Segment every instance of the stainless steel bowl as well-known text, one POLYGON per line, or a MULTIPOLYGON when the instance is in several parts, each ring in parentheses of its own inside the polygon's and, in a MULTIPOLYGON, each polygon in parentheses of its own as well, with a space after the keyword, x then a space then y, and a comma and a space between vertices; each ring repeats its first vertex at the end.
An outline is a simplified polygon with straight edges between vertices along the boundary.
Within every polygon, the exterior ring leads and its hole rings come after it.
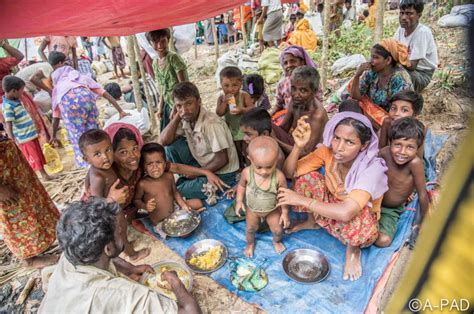
POLYGON ((228 251, 224 244, 217 240, 211 239, 206 239, 197 242, 191 245, 187 250, 184 257, 187 266, 193 271, 197 273, 209 273, 213 272, 222 267, 225 263, 228 257, 228 251), (189 261, 193 255, 197 255, 202 254, 212 248, 217 246, 221 246, 223 249, 221 259, 217 265, 214 268, 205 270, 197 267, 189 263, 189 261))
POLYGON ((288 253, 284 258, 282 263, 285 273, 292 279, 298 282, 308 284, 320 282, 326 278, 330 271, 330 266, 326 257, 319 251, 307 249, 297 249, 288 253))
POLYGON ((182 209, 175 212, 163 221, 162 225, 162 229, 164 233, 168 236, 173 237, 186 237, 190 235, 199 225, 201 221, 201 217, 199 213, 193 212, 189 212, 186 210, 182 209), (176 227, 184 223, 184 228, 176 227))
MULTIPOLYGON (((155 270, 155 274, 148 273, 144 273, 139 281, 144 285, 148 285, 146 283, 147 279, 151 276, 160 276, 162 267, 166 267, 172 270, 177 271, 182 270, 188 275, 182 281, 187 290, 191 292, 193 284, 193 279, 191 270, 185 265, 181 263, 174 261, 169 260, 165 260, 151 265, 154 270, 155 270)), ((165 290, 166 289, 157 288, 152 290, 154 290, 176 300, 176 298, 173 292, 165 290)))

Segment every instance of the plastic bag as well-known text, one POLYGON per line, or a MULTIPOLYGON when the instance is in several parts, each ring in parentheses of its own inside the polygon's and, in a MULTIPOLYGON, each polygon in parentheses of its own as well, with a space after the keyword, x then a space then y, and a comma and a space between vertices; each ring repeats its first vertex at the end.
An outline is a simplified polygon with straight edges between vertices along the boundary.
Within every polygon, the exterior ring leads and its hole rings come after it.
POLYGON ((269 48, 264 50, 258 62, 259 69, 259 73, 264 79, 267 84, 275 83, 279 81, 283 72, 281 65, 279 60, 280 50, 273 48, 269 48))
POLYGON ((331 68, 332 71, 334 75, 336 75, 344 72, 345 71, 358 68, 361 64, 366 62, 366 60, 364 56, 360 54, 355 54, 353 55, 347 56, 340 58, 334 62, 334 63, 331 68))
POLYGON ((229 51, 223 55, 218 59, 217 63, 217 67, 215 75, 216 81, 218 85, 219 87, 220 85, 220 79, 219 75, 221 70, 226 67, 229 66, 238 66, 238 58, 239 58, 235 51, 229 51))
POLYGON ((192 47, 195 40, 196 34, 196 27, 194 23, 193 24, 189 24, 173 27, 173 33, 174 43, 178 54, 182 55, 186 52, 192 47))
POLYGON ((323 26, 322 22, 321 15, 320 13, 307 13, 306 12, 305 17, 310 23, 312 29, 316 34, 318 37, 322 37, 324 35, 323 30, 323 26))
POLYGON ((33 100, 38 107, 40 108, 43 113, 46 113, 51 110, 52 106, 51 102, 51 97, 46 91, 42 90, 37 93, 34 96, 33 100))
POLYGON ((470 22, 474 17, 474 4, 468 4, 466 5, 455 6, 451 9, 451 13, 440 18, 437 23, 439 27, 468 27, 470 22))
POLYGON ((151 125, 147 109, 143 107, 140 112, 137 110, 123 110, 126 112, 132 114, 129 116, 127 116, 121 119, 119 118, 119 114, 117 113, 110 118, 105 122, 104 128, 106 128, 113 123, 118 122, 127 123, 135 126, 139 130, 142 135, 150 130, 151 125))

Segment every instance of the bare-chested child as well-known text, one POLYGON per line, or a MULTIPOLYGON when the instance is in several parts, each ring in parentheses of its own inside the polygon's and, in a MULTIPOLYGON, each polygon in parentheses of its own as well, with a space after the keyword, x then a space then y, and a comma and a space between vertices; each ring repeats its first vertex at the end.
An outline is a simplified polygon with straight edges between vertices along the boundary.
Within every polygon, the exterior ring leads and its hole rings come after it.
POLYGON ((156 143, 148 143, 142 147, 141 154, 141 164, 144 171, 145 175, 139 182, 135 194, 134 203, 137 208, 142 208, 148 211, 151 220, 155 226, 174 212, 175 204, 179 207, 188 210, 203 208, 203 202, 199 199, 195 199, 185 200, 177 190, 173 174, 168 171, 169 166, 166 160, 164 147, 156 143))
POLYGON ((277 207, 277 195, 279 187, 287 187, 286 179, 281 170, 277 169, 278 153, 278 144, 274 139, 268 136, 258 136, 250 142, 248 149, 248 155, 251 165, 243 170, 241 176, 237 190, 237 197, 235 210, 238 217, 241 211, 246 212, 246 235, 247 245, 244 251, 244 255, 248 257, 253 257, 255 246, 255 234, 261 221, 265 219, 271 230, 273 235, 273 244, 275 251, 280 254, 286 249, 282 242, 283 233, 283 229, 289 226, 288 206, 277 207))
MULTIPOLYGON (((89 170, 85 180, 85 187, 82 199, 86 200, 93 196, 98 197, 106 197, 109 202, 116 202, 120 204, 125 203, 128 196, 128 187, 123 187, 119 188, 120 181, 112 167, 113 161, 113 155, 112 144, 109 136, 104 130, 97 129, 87 131, 81 135, 78 144, 83 156, 84 161, 90 164, 89 170)), ((122 239, 124 242, 124 253, 133 261, 141 259, 149 255, 151 249, 147 248, 137 251, 134 250, 132 243, 128 241, 126 228, 123 228, 122 239)), ((126 226, 125 216, 122 212, 119 217, 126 226)))
MULTIPOLYGON (((413 91, 408 90, 404 90, 393 95, 390 100, 390 107, 387 118, 385 118, 381 127, 379 137, 379 149, 389 145, 389 131, 394 121, 406 117, 415 117, 421 113, 423 106, 424 101, 422 95, 413 91)), ((418 151, 418 156, 423 159, 423 144, 420 144, 418 151)))
POLYGON ((420 208, 419 212, 413 226, 413 232, 417 234, 421 224, 429 208, 429 200, 425 182, 425 176, 423 160, 417 156, 418 148, 423 144, 424 136, 424 127, 422 123, 415 119, 410 117, 406 117, 394 121, 389 131, 389 136, 390 145, 381 149, 379 154, 386 162, 388 169, 387 173, 389 190, 384 194, 382 203, 381 216, 379 222, 380 232, 375 244, 380 247, 386 247, 390 245, 397 229, 397 224, 400 216, 403 212, 405 203, 415 188, 418 193, 420 208))
MULTIPOLYGON (((323 130, 328 119, 327 113, 322 104, 314 99, 319 87, 320 77, 318 71, 314 68, 310 66, 301 66, 293 70, 291 77, 291 92, 292 102, 289 104, 288 113, 280 126, 290 135, 297 125, 297 121, 303 116, 309 116, 307 120, 311 128, 311 138, 301 153, 300 157, 304 156, 314 151, 316 145, 322 141, 323 130)), ((292 149, 292 145, 287 145, 284 149, 285 153, 290 153, 292 149)))

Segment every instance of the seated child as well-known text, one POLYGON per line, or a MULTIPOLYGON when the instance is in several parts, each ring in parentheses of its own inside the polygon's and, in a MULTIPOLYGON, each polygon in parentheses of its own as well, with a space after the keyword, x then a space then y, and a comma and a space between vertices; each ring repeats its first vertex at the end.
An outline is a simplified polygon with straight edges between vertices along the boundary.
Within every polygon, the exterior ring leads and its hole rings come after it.
MULTIPOLYGON (((122 109, 125 110, 131 110, 136 109, 136 105, 133 103, 127 102, 122 99, 122 95, 123 95, 121 88, 119 84, 115 82, 107 83, 104 87, 105 91, 111 95, 117 102, 122 109)), ((107 105, 103 111, 104 117, 105 118, 107 119, 114 115, 116 112, 112 105, 108 104, 107 105)))
POLYGON ((134 203, 137 208, 146 209, 149 213, 150 219, 155 226, 174 212, 176 206, 190 211, 203 208, 203 202, 199 199, 184 200, 177 190, 173 174, 169 170, 169 165, 165 156, 165 150, 160 144, 154 143, 148 143, 142 147, 141 154, 141 164, 144 171, 145 175, 138 183, 134 199, 134 203))
POLYGON ((418 233, 421 223, 429 208, 429 200, 426 186, 423 160, 417 156, 417 150, 422 145, 424 138, 424 127, 422 123, 415 119, 410 117, 405 117, 395 121, 389 131, 389 135, 390 145, 381 149, 379 154, 386 162, 388 169, 387 173, 389 190, 384 194, 382 203, 381 216, 379 222, 380 232, 375 244, 380 247, 386 247, 390 245, 397 229, 397 224, 400 216, 403 212, 405 203, 415 188, 418 193, 420 208, 413 226, 413 232, 418 233))
MULTIPOLYGON (((105 131, 98 129, 93 129, 85 132, 80 136, 78 144, 83 156, 83 160, 91 165, 85 180, 84 193, 81 200, 86 200, 93 196, 98 197, 106 197, 109 202, 116 202, 123 205, 128 197, 128 187, 119 188, 120 181, 112 167, 113 161, 113 155, 112 144, 109 136, 105 131)), ((120 222, 124 227, 121 232, 122 239, 124 243, 124 253, 129 256, 131 260, 139 260, 149 255, 151 249, 147 248, 137 251, 136 252, 127 237, 127 223, 123 211, 119 216, 120 222)))
POLYGON ((338 111, 341 112, 346 112, 346 111, 359 113, 362 114, 364 113, 362 111, 357 100, 351 99, 347 99, 343 101, 342 101, 338 107, 338 111))
POLYGON ((273 235, 273 244, 276 252, 280 254, 286 249, 282 243, 283 231, 282 224, 285 229, 289 226, 288 206, 277 207, 277 195, 279 187, 287 187, 286 179, 284 175, 276 166, 278 158, 278 144, 274 139, 268 136, 259 136, 252 140, 249 146, 249 157, 251 165, 243 170, 241 176, 237 190, 237 197, 235 211, 237 216, 240 216, 240 210, 246 213, 246 235, 247 245, 244 251, 244 255, 248 257, 253 257, 255 246, 255 234, 258 229, 260 222, 265 219, 271 230, 273 235))
POLYGON ((4 117, 6 131, 9 137, 17 143, 24 156, 33 170, 40 172, 43 179, 50 180, 51 178, 46 172, 44 168, 46 161, 41 148, 38 138, 38 133, 32 118, 20 100, 26 84, 21 78, 9 75, 4 77, 2 81, 2 85, 4 93, 1 109, 4 117))
POLYGON ((248 93, 251 97, 254 107, 260 107, 268 111, 271 107, 269 99, 265 91, 265 86, 264 81, 262 76, 258 74, 250 74, 248 75, 244 75, 243 80, 243 90, 248 93))
MULTIPOLYGON (((221 69, 220 76, 220 81, 223 92, 219 96, 217 101, 216 114, 221 117, 224 116, 226 122, 230 129, 239 158, 242 156, 242 144, 243 134, 240 130, 240 121, 242 114, 250 110, 253 106, 252 100, 250 96, 247 92, 241 90, 242 87, 243 77, 242 73, 239 68, 232 66, 221 69)), ((243 159, 239 159, 242 167, 243 164, 243 159)))
MULTIPOLYGON (((405 90, 400 92, 393 95, 390 100, 390 107, 387 118, 385 118, 381 127, 379 137, 379 149, 389 145, 388 133, 394 121, 404 117, 415 117, 422 112, 423 104, 424 101, 422 95, 413 91, 405 90)), ((421 158, 423 158, 423 144, 419 147, 418 156, 421 158)))

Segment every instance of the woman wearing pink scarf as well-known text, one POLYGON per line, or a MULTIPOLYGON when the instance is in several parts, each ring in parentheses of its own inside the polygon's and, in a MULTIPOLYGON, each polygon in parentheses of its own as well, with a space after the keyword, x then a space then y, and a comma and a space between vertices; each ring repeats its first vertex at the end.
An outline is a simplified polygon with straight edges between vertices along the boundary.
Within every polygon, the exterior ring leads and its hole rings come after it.
MULTIPOLYGON (((276 94, 276 106, 273 117, 274 124, 280 125, 281 124, 291 102, 291 85, 290 78, 293 71, 297 67, 305 65, 313 67, 317 69, 317 64, 313 61, 303 47, 293 45, 286 48, 280 53, 280 63, 284 71, 284 77, 278 84, 276 94)), ((322 102, 322 90, 319 89, 316 96, 317 102, 322 102)))
POLYGON ((53 128, 52 141, 57 141, 55 140, 60 118, 62 118, 74 150, 75 160, 77 167, 84 168, 87 164, 83 159, 78 145, 78 141, 81 135, 87 130, 99 128, 98 119, 98 110, 96 106, 96 100, 98 96, 102 96, 108 100, 117 110, 121 117, 127 115, 120 107, 113 97, 108 94, 102 87, 102 86, 89 77, 81 75, 78 71, 67 65, 65 65, 66 55, 60 52, 51 52, 49 56, 49 62, 54 70, 52 74, 53 87, 52 94, 53 124, 53 128))
POLYGON ((294 186, 295 192, 288 189, 279 189, 279 205, 293 205, 295 211, 308 212, 308 220, 291 228, 293 232, 305 229, 313 229, 322 227, 347 246, 346 257, 343 279, 357 280, 362 274, 360 259, 360 248, 370 246, 378 237, 378 221, 383 194, 388 190, 387 178, 385 174, 387 168, 383 160, 378 157, 378 140, 369 120, 363 115, 351 112, 343 112, 336 115, 326 124, 323 143, 312 153, 298 160, 301 149, 305 146, 310 137, 310 131, 308 123, 302 118, 298 121, 298 125, 293 134, 295 141, 295 146, 285 162, 283 170, 288 177, 297 179, 294 186), (324 176, 317 172, 322 166, 326 169, 324 176))

